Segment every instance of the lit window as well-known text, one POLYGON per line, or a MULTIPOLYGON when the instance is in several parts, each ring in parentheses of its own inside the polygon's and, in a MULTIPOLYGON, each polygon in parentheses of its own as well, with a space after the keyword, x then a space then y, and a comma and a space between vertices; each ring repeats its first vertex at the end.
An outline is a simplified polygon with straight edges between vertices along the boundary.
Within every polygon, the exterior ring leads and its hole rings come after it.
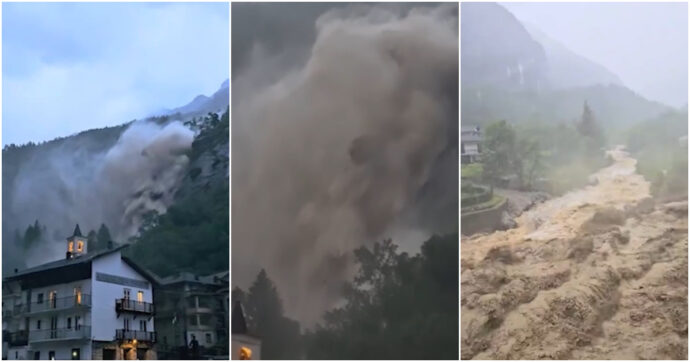
POLYGON ((74 287, 75 304, 80 305, 82 301, 82 294, 81 289, 80 287, 76 287, 75 289, 74 287))
POLYGON ((240 348, 239 359, 242 360, 250 360, 252 352, 250 348, 246 347, 242 347, 240 348))
POLYGON ((73 252, 74 244, 71 240, 68 244, 68 250, 69 252, 73 252))
POLYGON ((82 252, 83 251, 83 247, 84 245, 83 241, 78 241, 77 246, 77 250, 78 252, 82 252))
POLYGON ((143 302, 144 300, 143 295, 144 297, 144 295, 143 291, 138 291, 137 294, 137 301, 139 302, 143 302))

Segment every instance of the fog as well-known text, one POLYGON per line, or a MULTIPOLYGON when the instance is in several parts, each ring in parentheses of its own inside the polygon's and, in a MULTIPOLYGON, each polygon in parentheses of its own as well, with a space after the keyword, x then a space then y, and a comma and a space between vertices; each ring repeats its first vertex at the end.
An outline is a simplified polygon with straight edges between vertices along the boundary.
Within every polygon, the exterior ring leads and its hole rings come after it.
POLYGON ((619 77, 625 85, 648 99, 661 102, 675 107, 681 107, 687 104, 688 94, 688 18, 687 3, 595 3, 500 3, 523 23, 534 26, 576 53, 604 66, 619 77))
MULTIPOLYGON (((233 44, 233 59, 240 59, 240 65, 233 64, 232 251, 233 284, 247 288, 262 266, 277 284, 287 315, 309 325, 339 300, 342 285, 353 273, 353 249, 390 236, 406 250, 416 252, 430 234, 457 231, 457 175, 458 65, 457 6, 339 6, 324 13, 318 6, 296 5, 292 13, 283 4, 272 10, 267 3, 255 7, 255 18, 245 18, 244 25, 236 23, 233 5, 233 42, 249 53, 238 53, 233 44), (266 24, 276 17, 276 12, 285 13, 284 31, 295 25, 295 33, 279 32, 275 35, 255 36, 249 23, 266 24), (235 37, 248 37, 238 43, 235 37)), ((250 5, 242 4, 246 15, 250 5)))

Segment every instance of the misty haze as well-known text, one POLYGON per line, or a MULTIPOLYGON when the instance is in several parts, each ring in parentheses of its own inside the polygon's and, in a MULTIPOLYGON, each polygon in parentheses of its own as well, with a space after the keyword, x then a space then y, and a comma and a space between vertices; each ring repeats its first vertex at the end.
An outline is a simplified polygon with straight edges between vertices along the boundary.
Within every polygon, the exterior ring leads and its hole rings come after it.
POLYGON ((688 271, 688 42, 687 3, 462 3, 461 15, 461 359, 687 359, 688 271))
POLYGON ((458 348, 458 193, 458 7, 452 4, 379 4, 268 4, 233 4, 232 193, 232 265, 233 303, 243 306, 241 334, 260 339, 261 358, 274 359, 456 359, 458 348))

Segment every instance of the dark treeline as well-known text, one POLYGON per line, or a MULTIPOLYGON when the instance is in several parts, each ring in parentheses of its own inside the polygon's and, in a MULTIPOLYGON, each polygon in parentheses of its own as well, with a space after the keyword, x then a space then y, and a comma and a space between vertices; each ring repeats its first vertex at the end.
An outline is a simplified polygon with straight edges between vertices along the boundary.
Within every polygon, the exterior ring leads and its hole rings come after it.
POLYGON ((375 243, 371 248, 361 247, 354 252, 358 267, 358 271, 353 281, 343 286, 343 306, 326 312, 321 322, 311 328, 300 331, 299 323, 284 316, 282 304, 278 291, 263 269, 247 292, 235 287, 232 293, 233 300, 240 300, 245 307, 246 319, 250 333, 257 335, 262 341, 262 359, 458 359, 458 234, 442 236, 434 236, 424 243, 419 254, 412 256, 397 251, 397 247, 391 240, 375 243))

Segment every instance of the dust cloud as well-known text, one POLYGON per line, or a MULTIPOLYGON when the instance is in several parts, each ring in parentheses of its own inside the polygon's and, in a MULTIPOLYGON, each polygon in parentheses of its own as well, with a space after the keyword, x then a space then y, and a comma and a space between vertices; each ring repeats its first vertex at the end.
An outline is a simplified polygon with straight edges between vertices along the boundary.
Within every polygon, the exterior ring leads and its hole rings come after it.
POLYGON ((144 214, 150 211, 164 213, 172 202, 174 194, 183 176, 188 159, 184 152, 190 148, 195 134, 178 122, 171 122, 163 125, 148 121, 138 121, 129 125, 113 146, 97 152, 91 151, 93 139, 77 137, 61 142, 56 146, 46 145, 46 152, 36 152, 31 160, 22 164, 11 187, 11 208, 7 213, 15 223, 19 232, 36 220, 45 228, 40 241, 25 251, 25 263, 28 267, 64 257, 64 240, 73 230, 75 223, 79 223, 83 231, 96 230, 103 222, 108 226, 114 239, 121 243, 137 233, 144 214))
POLYGON ((316 38, 305 63, 266 86, 263 74, 276 74, 271 59, 258 59, 233 81, 232 261, 233 284, 247 288, 260 268, 265 268, 277 285, 288 315, 306 324, 315 322, 326 309, 338 302, 343 282, 349 279, 353 270, 352 250, 392 235, 405 239, 418 238, 417 251, 427 234, 457 230, 457 207, 458 39, 457 6, 444 5, 432 8, 415 8, 402 12, 374 6, 340 8, 326 12, 316 20, 316 38))

